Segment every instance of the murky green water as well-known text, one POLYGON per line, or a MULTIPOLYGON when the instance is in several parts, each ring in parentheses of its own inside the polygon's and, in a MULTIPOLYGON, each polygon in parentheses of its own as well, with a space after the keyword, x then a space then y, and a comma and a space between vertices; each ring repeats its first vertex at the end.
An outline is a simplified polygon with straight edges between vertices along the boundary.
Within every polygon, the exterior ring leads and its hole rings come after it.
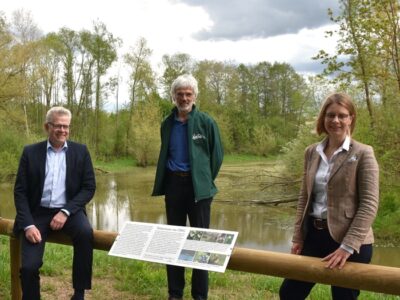
MULTIPOLYGON (((283 252, 289 252, 293 227, 294 205, 287 205, 273 206, 252 204, 252 202, 289 198, 297 194, 297 188, 293 186, 283 186, 262 190, 271 175, 275 176, 275 166, 265 163, 252 163, 244 165, 235 164, 223 166, 217 181, 217 185, 220 191, 215 198, 212 207, 211 228, 238 231, 239 235, 236 246, 241 247, 283 252)), ((126 221, 134 221, 156 223, 166 223, 163 197, 150 197, 156 169, 152 168, 141 169, 137 168, 133 172, 116 174, 97 175, 97 189, 95 197, 87 207, 88 215, 94 228, 109 231, 118 231, 126 221)), ((374 247, 373 264, 379 264, 400 267, 400 249, 393 247, 374 247)), ((13 184, 1 184, 0 189, 0 217, 13 219, 15 215, 12 190, 13 184)))

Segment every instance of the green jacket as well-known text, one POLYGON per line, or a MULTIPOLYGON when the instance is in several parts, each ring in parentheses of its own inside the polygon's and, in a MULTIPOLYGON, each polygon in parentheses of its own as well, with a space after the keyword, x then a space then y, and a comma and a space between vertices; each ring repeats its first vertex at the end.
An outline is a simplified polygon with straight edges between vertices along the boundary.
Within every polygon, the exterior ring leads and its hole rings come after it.
MULTIPOLYGON (((188 145, 192 179, 195 197, 196 202, 203 199, 207 199, 212 197, 217 193, 217 189, 214 183, 222 163, 223 157, 223 151, 218 127, 216 123, 208 114, 198 111, 194 104, 192 110, 189 114, 188 121, 188 145)), ((161 123, 161 146, 152 196, 165 195, 165 187, 166 165, 168 157, 168 153, 170 136, 173 123, 177 110, 175 107, 169 116, 161 123)))

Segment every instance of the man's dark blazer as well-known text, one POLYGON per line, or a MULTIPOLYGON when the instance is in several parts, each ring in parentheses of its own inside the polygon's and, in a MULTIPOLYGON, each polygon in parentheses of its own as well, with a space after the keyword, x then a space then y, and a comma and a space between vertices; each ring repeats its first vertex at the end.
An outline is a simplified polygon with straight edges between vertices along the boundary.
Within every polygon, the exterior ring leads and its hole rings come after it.
MULTIPOLYGON (((32 214, 40 205, 44 186, 47 149, 47 141, 43 141, 32 145, 25 146, 20 161, 14 189, 14 199, 17 214, 14 225, 14 234, 17 235, 19 231, 30 225, 34 224, 32 214)), ((95 178, 93 167, 89 152, 86 146, 71 141, 67 141, 68 148, 66 152, 66 204, 63 208, 74 214, 80 210, 85 210, 85 205, 91 200, 94 195, 96 187, 95 178)))

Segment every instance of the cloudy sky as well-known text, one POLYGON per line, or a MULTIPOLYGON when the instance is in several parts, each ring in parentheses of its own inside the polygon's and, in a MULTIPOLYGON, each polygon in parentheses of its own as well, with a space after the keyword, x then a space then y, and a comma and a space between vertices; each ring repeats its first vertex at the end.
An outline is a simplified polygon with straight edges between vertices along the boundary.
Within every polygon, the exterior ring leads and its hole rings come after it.
POLYGON ((109 31, 124 41, 121 52, 133 47, 139 37, 144 37, 153 51, 152 64, 160 63, 162 54, 173 54, 179 52, 187 53, 196 59, 211 59, 244 63, 256 63, 261 61, 278 62, 288 62, 299 72, 317 72, 322 69, 318 62, 312 61, 311 57, 321 49, 332 51, 335 45, 333 40, 324 38, 324 32, 333 26, 327 15, 327 8, 338 9, 338 0, 165 0, 115 0, 111 1, 97 0, 73 0, 65 1, 43 0, 13 0, 3 2, 0 8, 10 21, 13 10, 21 9, 30 12, 35 22, 44 33, 55 31, 64 26, 76 30, 93 29, 93 21, 99 20, 105 23, 109 31))
MULTIPOLYGON (((178 52, 190 54, 196 61, 204 59, 252 64, 264 61, 273 62, 288 62, 301 74, 317 73, 323 70, 321 64, 311 59, 321 48, 332 53, 335 47, 335 41, 324 37, 325 30, 332 30, 334 25, 329 19, 327 13, 328 8, 338 11, 338 0, 111 0, 70 0, 66 1, 44 0, 10 0, 1 2, 0 11, 4 12, 7 19, 11 20, 13 11, 21 9, 30 13, 34 21, 43 33, 56 32, 63 26, 77 31, 84 29, 93 30, 93 21, 100 21, 106 24, 108 30, 115 36, 123 39, 123 46, 119 51, 120 55, 129 51, 141 36, 148 40, 148 46, 153 50, 152 63, 155 70, 159 70, 162 55, 167 54, 171 55, 178 52)), ((128 74, 122 75, 122 84, 127 84, 128 74)), ((120 92, 128 92, 127 88, 120 92)))

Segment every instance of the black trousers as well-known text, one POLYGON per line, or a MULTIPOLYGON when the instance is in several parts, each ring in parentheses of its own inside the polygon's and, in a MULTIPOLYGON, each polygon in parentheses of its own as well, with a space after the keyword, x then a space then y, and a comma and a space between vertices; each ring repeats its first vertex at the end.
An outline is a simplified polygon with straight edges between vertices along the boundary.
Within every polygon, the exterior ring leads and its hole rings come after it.
MULTIPOLYGON (((59 212, 59 209, 54 209, 40 208, 33 215, 35 225, 41 233, 42 240, 39 244, 34 244, 28 241, 23 233, 21 233, 21 265, 20 274, 23 296, 22 300, 36 300, 40 299, 40 281, 39 270, 43 263, 43 258, 46 240, 51 229, 49 225, 55 214, 59 212)), ((73 215, 69 216, 62 230, 66 234, 71 237, 73 244, 73 265, 72 280, 74 289, 90 289, 91 287, 93 252, 93 230, 84 212, 80 211, 73 215)))
MULTIPOLYGON (((328 229, 319 230, 313 227, 312 222, 309 222, 308 231, 301 254, 305 256, 324 257, 333 252, 341 245, 333 240, 329 233, 328 229)), ((315 283, 301 281, 288 279, 284 279, 279 291, 280 299, 283 300, 295 300, 306 299, 315 283)), ((357 299, 360 293, 359 290, 344 288, 335 286, 331 286, 331 294, 333 300, 344 300, 357 299)), ((372 256, 372 247, 371 243, 366 245, 362 245, 359 253, 354 252, 347 261, 362 263, 370 263, 372 256)))
MULTIPOLYGON (((166 208, 167 221, 168 225, 185 226, 188 217, 191 227, 209 228, 210 220, 210 210, 212 198, 202 200, 195 202, 191 176, 182 177, 169 172, 166 182, 165 204, 166 208)), ((168 292, 171 297, 182 298, 185 284, 185 270, 183 267, 167 265, 168 292)), ((194 299, 207 299, 208 293, 208 272, 204 270, 193 269, 192 274, 192 285, 191 294, 194 299)))

